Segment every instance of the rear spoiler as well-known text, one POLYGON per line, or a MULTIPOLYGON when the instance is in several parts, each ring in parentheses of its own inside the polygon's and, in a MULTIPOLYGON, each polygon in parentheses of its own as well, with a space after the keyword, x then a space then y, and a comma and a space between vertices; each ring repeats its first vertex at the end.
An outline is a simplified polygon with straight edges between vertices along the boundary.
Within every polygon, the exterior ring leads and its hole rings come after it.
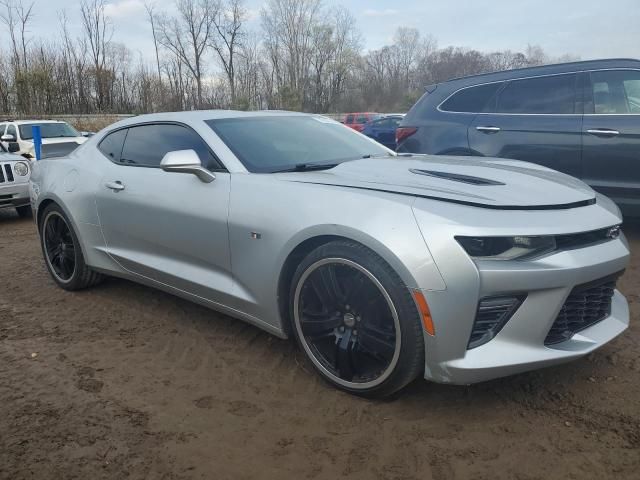
POLYGON ((434 92, 437 89, 438 85, 439 84, 432 84, 424 87, 425 91, 430 94, 434 92))

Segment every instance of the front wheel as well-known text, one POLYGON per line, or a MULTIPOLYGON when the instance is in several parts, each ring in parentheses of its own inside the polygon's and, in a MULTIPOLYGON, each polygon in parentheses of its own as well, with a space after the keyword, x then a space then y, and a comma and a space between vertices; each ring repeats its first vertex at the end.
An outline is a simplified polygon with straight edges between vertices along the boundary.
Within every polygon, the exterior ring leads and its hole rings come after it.
POLYGON ((397 391, 416 378, 424 369, 424 340, 418 312, 409 290, 394 270, 378 255, 362 245, 347 240, 330 242, 315 249, 301 263, 294 274, 291 290, 291 315, 295 337, 308 358, 322 377, 338 388, 351 393, 369 397, 385 397, 397 391))

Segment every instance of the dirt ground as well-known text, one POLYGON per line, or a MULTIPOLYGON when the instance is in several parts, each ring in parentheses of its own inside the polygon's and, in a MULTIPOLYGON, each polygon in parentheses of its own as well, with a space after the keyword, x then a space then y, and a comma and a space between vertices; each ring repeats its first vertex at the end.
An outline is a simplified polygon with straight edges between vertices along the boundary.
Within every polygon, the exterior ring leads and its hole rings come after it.
POLYGON ((71 294, 56 287, 44 268, 33 222, 0 211, 0 479, 33 479, 176 479, 333 478, 347 476, 357 479, 610 479, 640 478, 640 224, 625 228, 634 252, 633 262, 619 285, 631 303, 632 325, 626 333, 593 355, 573 363, 469 387, 442 386, 418 380, 393 401, 378 402, 363 400, 333 390, 313 375, 292 342, 279 340, 253 327, 169 295, 125 281, 111 280, 91 290, 71 294))

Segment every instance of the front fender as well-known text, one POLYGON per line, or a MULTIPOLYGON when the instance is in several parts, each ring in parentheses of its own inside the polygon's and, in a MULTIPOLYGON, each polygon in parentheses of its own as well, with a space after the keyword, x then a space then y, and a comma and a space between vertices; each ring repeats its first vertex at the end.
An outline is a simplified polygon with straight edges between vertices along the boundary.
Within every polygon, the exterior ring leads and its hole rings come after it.
POLYGON ((410 196, 343 187, 274 180, 270 175, 234 175, 232 179, 229 217, 229 236, 232 268, 239 296, 245 304, 239 308, 279 328, 283 327, 278 303, 279 279, 288 257, 300 244, 315 237, 330 236, 346 238, 360 243, 374 251, 387 261, 408 287, 429 290, 442 290, 446 287, 417 224, 411 207, 415 199, 410 196))

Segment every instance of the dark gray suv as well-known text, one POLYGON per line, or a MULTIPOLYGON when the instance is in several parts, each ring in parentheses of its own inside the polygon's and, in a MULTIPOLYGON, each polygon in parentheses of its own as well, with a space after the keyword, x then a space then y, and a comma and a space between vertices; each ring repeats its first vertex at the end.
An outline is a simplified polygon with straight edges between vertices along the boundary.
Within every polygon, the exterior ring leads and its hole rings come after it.
POLYGON ((456 79, 427 87, 427 91, 406 116, 397 132, 398 152, 501 157, 538 163, 579 178, 614 200, 626 215, 640 216, 640 61, 628 59, 612 59, 569 63, 499 72, 456 79))

